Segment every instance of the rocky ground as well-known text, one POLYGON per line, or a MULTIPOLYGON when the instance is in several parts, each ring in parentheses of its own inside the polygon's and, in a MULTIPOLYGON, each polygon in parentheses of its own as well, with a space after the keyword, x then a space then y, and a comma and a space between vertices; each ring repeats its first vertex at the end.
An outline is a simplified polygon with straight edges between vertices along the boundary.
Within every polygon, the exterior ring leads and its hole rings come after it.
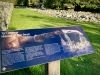
POLYGON ((95 22, 100 23, 100 13, 96 13, 88 12, 78 11, 78 12, 71 9, 66 11, 67 10, 59 10, 45 9, 44 10, 40 9, 32 8, 28 8, 28 9, 39 12, 40 13, 46 14, 56 17, 60 18, 64 18, 72 20, 79 21, 91 22, 95 22))

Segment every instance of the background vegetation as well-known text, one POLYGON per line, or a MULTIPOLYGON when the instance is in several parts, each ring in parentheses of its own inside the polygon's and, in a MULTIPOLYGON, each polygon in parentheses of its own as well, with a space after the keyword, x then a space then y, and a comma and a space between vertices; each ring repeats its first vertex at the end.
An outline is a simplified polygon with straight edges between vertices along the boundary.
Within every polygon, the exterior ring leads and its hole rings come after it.
POLYGON ((21 5, 34 7, 38 7, 39 3, 43 3, 45 8, 58 9, 58 10, 63 9, 73 8, 75 11, 81 11, 79 10, 84 11, 90 11, 95 12, 93 11, 98 12, 100 12, 100 0, 0 0, 1 1, 5 1, 14 3, 14 5, 16 5, 20 6, 21 5))

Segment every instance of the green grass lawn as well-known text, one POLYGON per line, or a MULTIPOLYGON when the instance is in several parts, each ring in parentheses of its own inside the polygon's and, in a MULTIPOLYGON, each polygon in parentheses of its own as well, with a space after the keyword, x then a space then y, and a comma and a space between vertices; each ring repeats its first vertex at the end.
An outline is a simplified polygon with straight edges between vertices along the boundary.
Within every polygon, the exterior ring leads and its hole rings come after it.
MULTIPOLYGON (((67 59, 61 60, 61 74, 59 75, 100 75, 100 24, 98 23, 81 22, 78 22, 64 19, 52 17, 47 15, 38 13, 27 9, 18 8, 14 8, 14 10, 12 14, 11 22, 10 23, 8 31, 9 30, 14 30, 27 29, 44 28, 53 27, 70 26, 81 25, 84 30, 84 32, 85 32, 93 47, 95 51, 95 53, 91 54, 78 57, 75 57, 67 59)), ((44 65, 36 65, 38 66, 34 66, 24 69, 22 69, 6 73, 0 74, 1 75, 42 75, 46 74, 44 72, 44 65)))

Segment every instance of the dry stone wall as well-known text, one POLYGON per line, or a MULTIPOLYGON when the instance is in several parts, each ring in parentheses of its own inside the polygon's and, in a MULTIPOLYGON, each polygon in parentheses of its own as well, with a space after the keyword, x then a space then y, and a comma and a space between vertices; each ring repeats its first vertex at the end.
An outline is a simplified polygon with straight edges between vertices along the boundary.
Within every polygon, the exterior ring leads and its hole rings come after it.
POLYGON ((12 3, 2 2, 0 0, 0 30, 6 30, 7 29, 10 22, 11 17, 12 13, 14 7, 12 3))
POLYGON ((92 22, 100 23, 100 13, 84 12, 80 11, 79 12, 72 10, 66 10, 68 11, 64 10, 59 10, 45 9, 46 10, 37 9, 33 8, 35 9, 29 8, 31 10, 36 11, 40 13, 47 14, 55 17, 68 19, 78 21, 92 22))

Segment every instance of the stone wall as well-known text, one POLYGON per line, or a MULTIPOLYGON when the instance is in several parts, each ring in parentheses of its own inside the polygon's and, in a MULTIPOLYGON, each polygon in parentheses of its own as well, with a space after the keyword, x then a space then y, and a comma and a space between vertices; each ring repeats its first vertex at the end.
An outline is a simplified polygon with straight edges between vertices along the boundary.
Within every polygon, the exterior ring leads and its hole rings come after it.
POLYGON ((46 10, 37 9, 33 8, 35 9, 29 8, 31 10, 36 11, 40 13, 47 14, 55 17, 68 19, 71 20, 79 21, 92 22, 100 23, 100 13, 96 13, 88 12, 78 11, 80 12, 75 11, 72 9, 65 11, 67 10, 59 10, 45 9, 46 10))
POLYGON ((10 22, 11 17, 12 13, 14 7, 12 3, 2 2, 0 0, 0 30, 6 30, 7 29, 10 22))

